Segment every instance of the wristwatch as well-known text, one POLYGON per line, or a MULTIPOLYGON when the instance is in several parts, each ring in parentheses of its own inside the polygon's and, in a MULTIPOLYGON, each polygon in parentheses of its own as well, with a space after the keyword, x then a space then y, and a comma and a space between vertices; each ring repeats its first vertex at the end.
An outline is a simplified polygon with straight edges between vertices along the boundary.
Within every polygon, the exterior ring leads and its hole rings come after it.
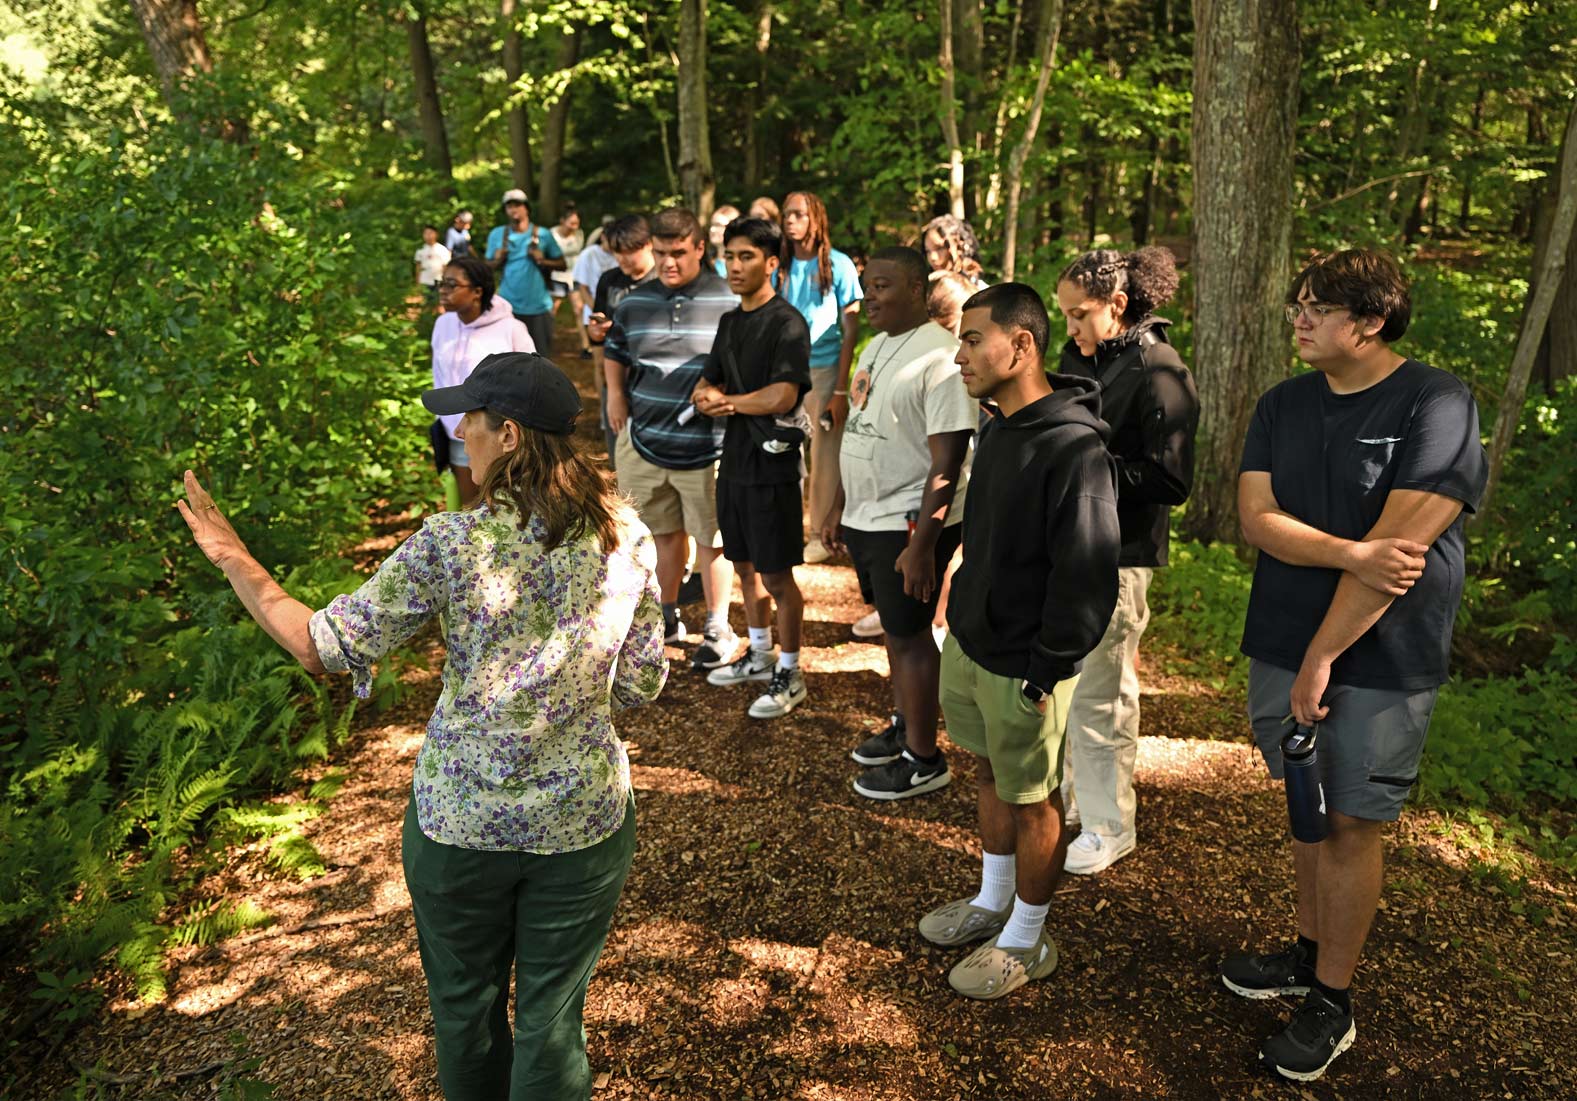
POLYGON ((1021 682, 1021 692, 1025 699, 1032 704, 1037 705, 1045 698, 1046 693, 1040 688, 1027 680, 1021 682))

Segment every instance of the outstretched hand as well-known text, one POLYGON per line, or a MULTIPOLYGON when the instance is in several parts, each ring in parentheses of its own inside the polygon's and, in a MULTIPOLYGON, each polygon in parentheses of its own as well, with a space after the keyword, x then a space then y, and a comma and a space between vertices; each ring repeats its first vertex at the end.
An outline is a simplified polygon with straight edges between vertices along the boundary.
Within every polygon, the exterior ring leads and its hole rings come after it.
POLYGON ((184 476, 186 499, 177 501, 176 506, 192 532, 195 542, 212 564, 224 570, 229 563, 249 557, 245 545, 191 470, 186 470, 184 476))

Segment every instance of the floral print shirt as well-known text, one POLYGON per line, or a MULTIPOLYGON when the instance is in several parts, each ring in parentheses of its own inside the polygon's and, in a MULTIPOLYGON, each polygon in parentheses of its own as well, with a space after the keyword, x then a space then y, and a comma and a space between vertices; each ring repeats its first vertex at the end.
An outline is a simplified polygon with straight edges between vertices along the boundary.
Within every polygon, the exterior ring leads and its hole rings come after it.
POLYGON ((620 546, 605 555, 595 534, 545 550, 543 523, 533 516, 521 530, 513 513, 484 507, 432 516, 353 594, 340 596, 310 618, 311 637, 327 670, 352 673, 356 695, 369 695, 372 664, 438 615, 447 649, 442 690, 417 760, 413 787, 420 827, 432 840, 469 849, 553 854, 586 848, 611 836, 623 823, 631 793, 628 758, 611 720, 612 706, 631 707, 656 699, 667 677, 653 540, 633 513, 623 519, 620 546))

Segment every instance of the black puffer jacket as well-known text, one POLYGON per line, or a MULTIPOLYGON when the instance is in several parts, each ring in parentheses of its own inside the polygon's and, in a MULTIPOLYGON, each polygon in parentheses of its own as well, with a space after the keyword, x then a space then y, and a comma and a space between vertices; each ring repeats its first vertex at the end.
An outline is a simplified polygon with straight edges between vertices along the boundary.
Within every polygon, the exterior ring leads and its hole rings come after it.
POLYGON ((1060 373, 1094 379, 1101 384, 1101 413, 1113 430, 1109 447, 1117 465, 1118 512, 1122 541, 1120 566, 1165 566, 1167 561, 1171 507, 1184 503, 1191 491, 1194 462, 1194 439, 1199 417, 1199 402, 1191 374, 1165 336, 1169 320, 1151 315, 1097 346, 1094 357, 1084 356, 1070 339, 1061 352, 1060 373))

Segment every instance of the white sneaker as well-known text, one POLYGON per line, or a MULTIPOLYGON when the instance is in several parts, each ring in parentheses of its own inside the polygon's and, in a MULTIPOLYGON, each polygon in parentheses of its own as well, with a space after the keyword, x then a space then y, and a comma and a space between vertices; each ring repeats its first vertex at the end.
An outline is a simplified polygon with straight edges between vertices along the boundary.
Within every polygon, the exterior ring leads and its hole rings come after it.
POLYGON ((870 613, 855 621, 851 627, 852 634, 856 637, 863 638, 869 638, 881 636, 884 631, 879 612, 873 609, 870 613))
POLYGON ((675 625, 672 631, 666 632, 664 640, 664 644, 677 644, 683 642, 687 637, 688 633, 682 619, 676 621, 675 625))
POLYGON ((803 551, 803 560, 805 564, 818 564, 826 561, 831 557, 831 553, 822 543, 819 538, 813 538, 805 544, 803 551))
POLYGON ((1092 831, 1084 831, 1069 845, 1064 870, 1072 874, 1091 875, 1101 872, 1118 860, 1132 852, 1135 846, 1135 835, 1130 832, 1114 838, 1092 831))
POLYGON ((777 663, 777 650, 764 651, 751 648, 729 665, 713 669, 707 675, 707 683, 717 686, 728 686, 752 681, 769 682, 777 663))
POLYGON ((748 715, 753 718, 766 719, 782 717, 807 698, 808 694, 801 669, 777 667, 773 671, 767 690, 749 706, 748 715))

